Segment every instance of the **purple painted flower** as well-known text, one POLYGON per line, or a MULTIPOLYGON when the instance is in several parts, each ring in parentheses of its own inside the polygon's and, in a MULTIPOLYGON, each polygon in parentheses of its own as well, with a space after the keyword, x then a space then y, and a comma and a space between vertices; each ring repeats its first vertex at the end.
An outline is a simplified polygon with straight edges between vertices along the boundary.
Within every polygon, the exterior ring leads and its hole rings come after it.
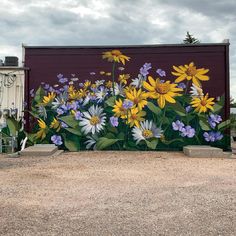
POLYGON ((61 123, 61 127, 64 128, 68 128, 69 127, 66 123, 62 122, 61 123))
POLYGON ((192 109, 192 107, 190 106, 186 106, 185 109, 185 110, 188 114, 192 109))
POLYGON ((30 92, 30 96, 33 97, 34 97, 35 93, 34 94, 34 89, 31 89, 30 92))
POLYGON ((219 132, 210 131, 212 132, 204 132, 203 137, 204 135, 204 137, 207 142, 213 142, 221 140, 223 138, 223 134, 222 136, 221 132, 217 131, 219 132))
POLYGON ((140 74, 145 77, 146 76, 149 74, 149 70, 153 67, 151 67, 151 63, 145 63, 140 69, 140 74))
POLYGON ((129 109, 133 106, 133 102, 127 99, 125 99, 123 103, 123 108, 128 109, 129 109))
POLYGON ((51 140, 54 144, 58 146, 61 145, 62 145, 63 141, 62 143, 62 139, 60 135, 53 135, 51 138, 51 140))
POLYGON ((195 133, 195 129, 188 125, 189 126, 184 127, 181 131, 181 136, 190 138, 194 137, 195 133))
POLYGON ((57 108, 57 114, 60 115, 64 114, 64 110, 60 108, 57 108))
POLYGON ((69 79, 65 78, 64 77, 62 74, 58 74, 57 76, 59 83, 63 83, 62 84, 67 82, 68 80, 69 79))
POLYGON ((182 122, 178 120, 176 122, 172 122, 172 126, 173 130, 178 131, 183 131, 181 130, 185 127, 184 126, 183 122, 182 122))
POLYGON ((110 122, 113 127, 117 127, 119 123, 118 120, 118 118, 113 116, 111 117, 110 118, 110 122))
POLYGON ((161 69, 157 69, 156 72, 160 77, 165 77, 166 76, 166 72, 165 71, 161 69))
POLYGON ((74 110, 77 110, 79 107, 79 102, 78 101, 74 101, 70 104, 70 108, 74 110))
POLYGON ((186 87, 186 84, 182 82, 183 83, 179 83, 177 87, 183 89, 187 88, 186 87))
POLYGON ((208 123, 210 124, 211 128, 215 128, 217 124, 219 124, 222 120, 221 116, 216 114, 210 114, 208 118, 208 123))
POLYGON ((44 87, 45 90, 47 90, 51 87, 50 86, 49 84, 45 84, 44 87))
POLYGON ((77 111, 74 116, 75 116, 75 119, 78 120, 82 117, 82 113, 79 111, 77 111))

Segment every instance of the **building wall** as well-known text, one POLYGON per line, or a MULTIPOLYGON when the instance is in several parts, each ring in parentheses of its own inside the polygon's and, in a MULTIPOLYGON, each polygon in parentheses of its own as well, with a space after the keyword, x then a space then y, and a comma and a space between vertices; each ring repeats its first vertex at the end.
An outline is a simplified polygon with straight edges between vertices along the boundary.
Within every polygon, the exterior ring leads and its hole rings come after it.
MULTIPOLYGON (((22 114, 23 109, 24 97, 24 92, 25 76, 24 71, 22 68, 12 67, 0 67, 0 110, 2 111, 5 109, 17 108, 18 111, 17 116, 18 119, 23 116, 23 112, 22 114)), ((3 121, 3 117, 1 117, 1 122, 3 121)))

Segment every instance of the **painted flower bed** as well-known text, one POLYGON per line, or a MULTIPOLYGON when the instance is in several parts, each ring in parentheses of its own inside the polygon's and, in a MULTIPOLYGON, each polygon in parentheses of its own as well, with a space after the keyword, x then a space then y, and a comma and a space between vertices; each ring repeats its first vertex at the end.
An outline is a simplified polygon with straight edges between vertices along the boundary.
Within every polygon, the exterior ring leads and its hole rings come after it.
POLYGON ((58 84, 52 85, 42 83, 41 87, 35 92, 31 90, 32 102, 31 115, 38 120, 33 133, 29 135, 31 141, 39 143, 53 143, 64 149, 75 151, 89 149, 144 150, 180 149, 184 146, 190 144, 208 144, 222 147, 228 137, 222 132, 229 125, 229 121, 222 121, 221 112, 224 102, 223 96, 216 99, 210 96, 204 89, 204 82, 210 79, 208 75, 209 69, 201 68, 189 61, 186 65, 173 65, 168 74, 160 68, 156 68, 149 62, 144 64, 137 73, 137 78, 132 78, 128 73, 124 73, 126 64, 132 59, 128 56, 124 55, 118 49, 102 53, 102 58, 111 64, 111 72, 91 72, 91 76, 104 75, 109 79, 90 81, 80 81, 77 77, 65 78, 62 74, 58 74, 58 84))

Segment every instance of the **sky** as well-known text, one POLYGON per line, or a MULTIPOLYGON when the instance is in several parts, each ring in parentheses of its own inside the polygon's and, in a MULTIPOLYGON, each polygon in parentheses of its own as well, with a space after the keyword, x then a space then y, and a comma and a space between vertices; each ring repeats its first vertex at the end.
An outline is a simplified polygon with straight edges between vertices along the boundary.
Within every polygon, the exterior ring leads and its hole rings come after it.
POLYGON ((21 58, 22 50, 21 45, 23 43, 30 46, 37 45, 115 45, 181 43, 188 31, 203 43, 219 43, 226 39, 230 39, 230 57, 231 95, 236 99, 236 1, 234 0, 123 0, 13 0, 1 0, 0 9, 0 58, 3 59, 6 55, 17 56, 21 58))

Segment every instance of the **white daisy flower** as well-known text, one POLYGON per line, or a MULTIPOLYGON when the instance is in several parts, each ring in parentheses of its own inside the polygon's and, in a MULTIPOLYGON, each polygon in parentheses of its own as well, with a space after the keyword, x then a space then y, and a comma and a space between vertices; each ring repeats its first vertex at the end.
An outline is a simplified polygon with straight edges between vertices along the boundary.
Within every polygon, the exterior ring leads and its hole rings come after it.
POLYGON ((95 92, 96 98, 97 99, 99 103, 103 101, 108 94, 108 89, 105 88, 105 87, 101 87, 95 92))
POLYGON ((143 80, 144 82, 146 79, 146 77, 144 77, 140 74, 139 73, 138 78, 132 79, 131 85, 136 87, 137 88, 141 88, 143 84, 143 80))
POLYGON ((98 88, 99 86, 104 84, 105 80, 96 80, 95 83, 98 88))
POLYGON ((95 135, 93 136, 87 136, 85 137, 89 140, 85 141, 86 147, 86 149, 90 149, 93 145, 93 150, 97 150, 96 149, 97 136, 95 135))
POLYGON ((159 128, 157 128, 155 124, 151 121, 145 120, 147 121, 140 122, 140 126, 139 128, 135 126, 132 130, 132 133, 133 137, 137 144, 142 140, 146 140, 152 138, 160 138, 163 131, 159 128))
POLYGON ((202 97, 204 95, 203 92, 202 88, 197 86, 194 84, 192 84, 190 93, 192 97, 202 97))
MULTIPOLYGON (((117 83, 116 82, 114 86, 115 94, 117 97, 119 95, 124 97, 125 96, 124 87, 124 86, 117 83)), ((112 87, 111 90, 112 92, 112 87)))
POLYGON ((100 108, 102 107, 92 105, 88 110, 88 111, 82 113, 82 117, 80 119, 79 125, 83 127, 82 128, 81 131, 86 134, 90 133, 94 134, 99 132, 102 130, 106 120, 105 113, 103 113, 103 108, 100 108))

